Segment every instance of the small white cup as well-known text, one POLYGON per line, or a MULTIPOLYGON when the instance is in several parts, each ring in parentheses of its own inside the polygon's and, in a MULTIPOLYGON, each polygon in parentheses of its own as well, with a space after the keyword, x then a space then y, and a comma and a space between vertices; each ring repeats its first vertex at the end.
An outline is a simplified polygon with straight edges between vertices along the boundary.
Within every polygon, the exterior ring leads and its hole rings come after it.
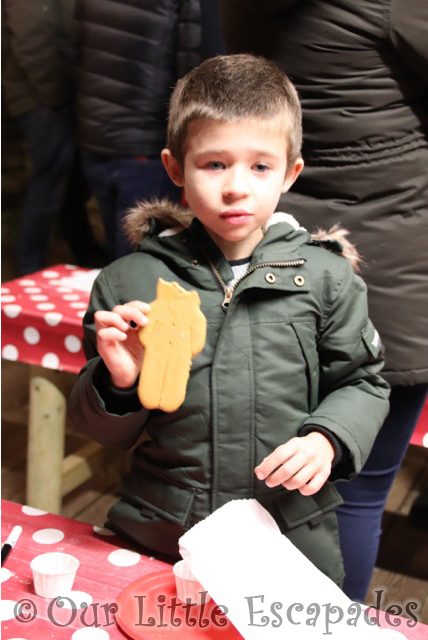
POLYGON ((72 589, 77 570, 80 564, 76 557, 69 554, 58 552, 51 552, 36 556, 31 562, 31 568, 33 572, 34 587, 36 594, 44 598, 55 598, 59 596, 64 595, 72 589))
POLYGON ((185 604, 189 597, 191 600, 192 604, 201 605, 203 602, 208 603, 211 599, 211 598, 199 581, 198 582, 189 569, 185 560, 180 560, 173 566, 173 570, 175 578, 178 599, 185 604))

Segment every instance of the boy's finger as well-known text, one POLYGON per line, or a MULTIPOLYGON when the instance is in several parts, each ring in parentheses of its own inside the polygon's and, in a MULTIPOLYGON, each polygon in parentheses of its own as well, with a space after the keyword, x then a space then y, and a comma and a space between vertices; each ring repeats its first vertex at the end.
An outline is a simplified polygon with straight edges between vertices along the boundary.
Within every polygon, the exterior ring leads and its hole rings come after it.
POLYGON ((315 474, 311 480, 299 488, 300 493, 304 496, 308 496, 312 495, 316 493, 320 490, 327 480, 328 474, 322 472, 318 472, 320 473, 315 474))
POLYGON ((285 488, 291 491, 292 490, 299 489, 304 486, 311 481, 319 469, 317 465, 311 464, 313 465, 306 465, 300 469, 298 473, 291 477, 286 481, 282 483, 285 488))
MULTIPOLYGON (((287 482, 294 478, 305 466, 306 461, 304 456, 300 454, 297 454, 291 458, 277 468, 277 470, 267 477, 265 482, 268 487, 275 487, 287 482)), ((309 480, 311 476, 306 479, 309 480)))
POLYGON ((124 320, 129 324, 132 322, 137 326, 145 326, 147 323, 147 316, 137 307, 130 303, 125 305, 118 305, 113 308, 113 312, 117 314, 124 320))
MULTIPOLYGON (((130 306, 134 306, 137 309, 142 313, 143 313, 145 320, 140 326, 145 326, 147 323, 147 314, 149 313, 150 309, 150 305, 147 303, 143 302, 139 300, 134 300, 129 303, 130 306)), ((132 329, 135 329, 139 327, 139 326, 135 320, 131 319, 130 321, 130 325, 132 329)))
POLYGON ((298 438, 294 438, 285 444, 278 447, 255 468, 255 472, 259 480, 263 480, 273 472, 278 467, 286 462, 291 457, 296 454, 298 449, 297 442, 298 438))
POLYGON ((126 333, 114 327, 106 327, 99 330, 97 335, 99 340, 107 342, 121 341, 119 342, 125 341, 128 337, 126 333))
POLYGON ((127 331, 130 325, 118 314, 114 312, 110 311, 97 311, 94 316, 95 323, 98 333, 100 329, 108 327, 115 327, 121 330, 127 331))
POLYGON ((138 309, 143 313, 145 314, 149 312, 150 310, 150 304, 147 303, 139 300, 134 300, 128 303, 128 304, 138 309))

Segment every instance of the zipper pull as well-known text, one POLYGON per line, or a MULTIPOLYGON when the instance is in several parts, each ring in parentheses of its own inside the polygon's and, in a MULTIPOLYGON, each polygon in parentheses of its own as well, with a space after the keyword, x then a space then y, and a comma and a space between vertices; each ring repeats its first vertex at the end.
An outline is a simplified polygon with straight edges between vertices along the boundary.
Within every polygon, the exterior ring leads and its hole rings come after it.
POLYGON ((234 287, 225 287, 224 292, 224 298, 222 304, 222 308, 225 312, 226 311, 232 298, 234 289, 232 288, 234 287))

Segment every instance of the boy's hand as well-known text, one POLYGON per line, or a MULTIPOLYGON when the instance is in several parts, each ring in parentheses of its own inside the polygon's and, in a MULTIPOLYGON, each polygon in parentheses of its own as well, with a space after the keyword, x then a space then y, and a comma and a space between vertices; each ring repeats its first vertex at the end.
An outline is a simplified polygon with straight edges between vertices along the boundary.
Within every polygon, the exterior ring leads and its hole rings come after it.
POLYGON ((94 315, 95 324, 97 333, 97 349, 110 373, 113 384, 119 388, 131 387, 135 382, 140 372, 143 358, 144 352, 138 337, 138 329, 148 323, 147 314, 151 306, 143 302, 136 300, 125 304, 115 306, 112 311, 97 311, 94 315))
POLYGON ((267 487, 275 487, 281 485, 290 490, 298 489, 302 495, 309 496, 319 491, 328 478, 331 472, 331 464, 334 457, 334 449, 327 437, 318 432, 312 432, 303 437, 296 437, 278 447, 255 468, 255 472, 259 480, 266 480, 267 487))

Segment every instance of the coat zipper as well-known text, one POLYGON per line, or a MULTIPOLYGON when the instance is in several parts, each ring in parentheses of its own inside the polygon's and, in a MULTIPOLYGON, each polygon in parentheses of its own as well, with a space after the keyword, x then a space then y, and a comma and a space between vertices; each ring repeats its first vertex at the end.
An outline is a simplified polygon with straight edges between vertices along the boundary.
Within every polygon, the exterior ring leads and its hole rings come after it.
POLYGON ((222 308, 225 312, 229 305, 236 287, 249 275, 259 268, 270 267, 295 267, 304 265, 306 261, 304 259, 300 259, 292 261, 276 262, 268 262, 260 263, 249 268, 247 272, 237 280, 232 287, 227 287, 217 269, 209 257, 206 256, 211 270, 222 290, 224 294, 224 298, 222 304, 222 308))

